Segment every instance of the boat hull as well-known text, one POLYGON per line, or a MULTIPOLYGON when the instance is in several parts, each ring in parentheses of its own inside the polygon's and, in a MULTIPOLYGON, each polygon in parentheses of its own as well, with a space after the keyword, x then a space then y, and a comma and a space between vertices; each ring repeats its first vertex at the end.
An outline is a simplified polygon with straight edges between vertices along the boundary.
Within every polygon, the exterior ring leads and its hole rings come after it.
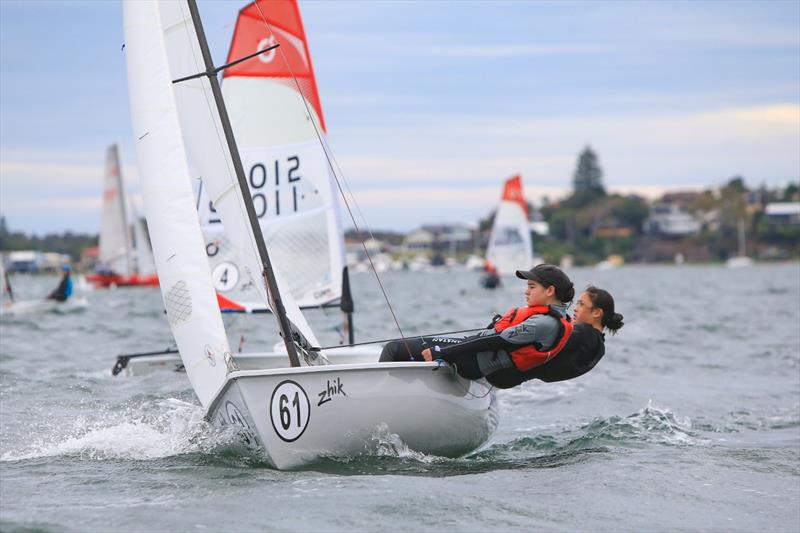
POLYGON ((0 309, 0 314, 8 316, 16 316, 54 312, 65 312, 80 311, 88 307, 88 301, 84 298, 78 297, 74 297, 64 302, 60 302, 48 299, 42 300, 26 300, 13 302, 9 302, 0 309))
POLYGON ((231 373, 225 385, 209 408, 207 417, 217 426, 236 428, 248 445, 278 469, 298 468, 324 457, 352 456, 374 452, 384 439, 394 440, 396 435, 409 449, 428 454, 455 457, 475 450, 490 438, 497 426, 497 408, 492 389, 484 382, 467 380, 458 376, 450 366, 436 363, 375 363, 358 365, 333 365, 261 371, 240 371, 231 373))
POLYGON ((97 287, 124 286, 130 286, 159 287, 159 280, 157 274, 148 274, 144 275, 134 274, 130 275, 104 274, 93 274, 86 276, 87 280, 97 287))

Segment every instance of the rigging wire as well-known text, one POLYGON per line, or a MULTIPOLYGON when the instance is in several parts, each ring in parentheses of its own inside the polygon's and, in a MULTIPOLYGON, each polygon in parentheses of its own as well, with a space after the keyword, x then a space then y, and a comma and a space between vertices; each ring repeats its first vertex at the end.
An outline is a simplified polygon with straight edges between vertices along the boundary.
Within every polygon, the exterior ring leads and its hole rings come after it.
MULTIPOLYGON (((337 161, 335 169, 332 163, 335 159, 323 139, 316 121, 309 107, 308 100, 303 93, 301 86, 282 48, 278 46, 277 50, 281 56, 300 94, 307 113, 310 118, 316 136, 320 144, 349 215, 357 232, 361 231, 346 196, 339 178, 341 175, 341 180, 346 182, 337 161)), ((390 301, 386 290, 375 267, 371 256, 368 251, 364 240, 361 240, 361 244, 394 321, 407 350, 411 353, 405 335, 390 301)), ((271 25, 264 14, 258 0, 254 0, 254 4, 269 34, 277 40, 277 37, 273 31, 271 25)), ((352 199, 362 218, 366 220, 363 216, 348 185, 347 187, 352 199)), ((373 240, 372 232, 368 229, 367 230, 373 240)))

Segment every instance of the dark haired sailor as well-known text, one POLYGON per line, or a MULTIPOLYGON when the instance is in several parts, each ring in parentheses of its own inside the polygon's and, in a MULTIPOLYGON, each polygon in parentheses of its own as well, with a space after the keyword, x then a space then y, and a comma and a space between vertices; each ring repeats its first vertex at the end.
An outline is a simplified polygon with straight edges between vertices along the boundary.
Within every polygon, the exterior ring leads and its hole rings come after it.
POLYGON ((513 387, 532 379, 539 379, 546 382, 554 382, 576 378, 591 370, 598 363, 605 353, 605 337, 603 332, 607 330, 614 334, 623 326, 623 316, 615 311, 614 299, 609 292, 590 285, 576 301, 574 313, 574 328, 566 344, 557 356, 547 363, 523 372, 515 368, 502 369, 487 376, 487 380, 496 387, 505 389, 513 387))
POLYGON ((46 298, 60 302, 65 302, 71 295, 73 291, 73 283, 70 274, 70 266, 66 264, 62 266, 62 277, 58 287, 46 298))
POLYGON ((481 277, 480 283, 483 288, 494 289, 501 285, 501 279, 497 270, 491 261, 487 258, 484 265, 485 274, 481 277))
POLYGON ((381 355, 381 362, 442 359, 454 365, 461 376, 471 379, 478 379, 503 369, 515 369, 521 373, 546 363, 557 355, 564 346, 572 330, 572 324, 566 312, 566 304, 574 298, 574 289, 571 280, 555 265, 539 265, 528 271, 517 271, 516 276, 527 281, 525 292, 526 306, 512 309, 477 335, 465 338, 441 337, 424 337, 391 342, 385 346, 381 355))

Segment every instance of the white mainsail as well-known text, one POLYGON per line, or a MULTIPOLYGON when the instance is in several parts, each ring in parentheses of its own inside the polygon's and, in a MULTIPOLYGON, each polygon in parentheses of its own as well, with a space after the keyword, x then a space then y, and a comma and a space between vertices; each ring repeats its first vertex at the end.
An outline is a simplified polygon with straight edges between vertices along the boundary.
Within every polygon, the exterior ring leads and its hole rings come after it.
POLYGON ((505 183, 502 197, 495 216, 486 255, 487 260, 491 262, 500 274, 510 274, 519 269, 526 269, 530 267, 533 260, 533 249, 527 205, 522 194, 521 176, 517 175, 508 179, 505 183))
POLYGON ((163 4, 147 1, 125 1, 124 6, 124 26, 131 112, 145 209, 163 298, 172 333, 176 341, 190 381, 202 405, 207 407, 225 381, 227 373, 226 356, 230 350, 209 273, 208 261, 203 250, 203 239, 196 212, 190 174, 173 92, 172 79, 165 51, 165 29, 170 27, 174 17, 165 16, 164 10, 174 11, 176 3, 163 4))
POLYGON ((101 227, 99 239, 99 261, 102 267, 110 270, 117 274, 125 275, 132 273, 130 236, 127 220, 125 194, 122 182, 117 144, 113 144, 107 148, 106 154, 101 221, 101 227))
MULTIPOLYGON (((316 307, 339 299, 342 295, 342 272, 345 265, 344 240, 332 174, 318 135, 325 136, 324 120, 302 21, 295 2, 274 2, 260 6, 251 3, 240 11, 228 57, 230 62, 278 43, 280 47, 226 69, 224 74, 223 93, 256 212, 272 262, 286 277, 289 291, 300 307, 316 307)), ((245 276, 239 276, 240 259, 222 230, 220 217, 203 183, 198 204, 216 289, 222 294, 221 304, 230 308, 258 309, 261 299, 245 276)))

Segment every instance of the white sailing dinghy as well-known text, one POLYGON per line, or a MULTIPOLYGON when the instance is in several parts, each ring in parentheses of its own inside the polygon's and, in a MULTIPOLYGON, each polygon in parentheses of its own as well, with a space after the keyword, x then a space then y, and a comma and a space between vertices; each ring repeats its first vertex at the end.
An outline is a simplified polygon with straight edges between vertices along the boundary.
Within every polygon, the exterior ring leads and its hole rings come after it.
POLYGON ((135 220, 136 244, 132 242, 127 217, 127 204, 119 160, 118 146, 115 144, 107 147, 104 179, 103 206, 101 216, 101 227, 99 241, 99 261, 100 267, 97 272, 86 277, 88 281, 98 287, 119 286, 158 286, 158 280, 151 257, 152 253, 144 232, 139 228, 140 220, 135 220))
MULTIPOLYGON (((281 56, 274 50, 253 60, 235 65, 224 71, 222 91, 263 236, 273 264, 284 274, 292 296, 301 309, 340 308, 343 313, 342 337, 353 345, 353 305, 345 256, 344 233, 335 190, 335 183, 321 143, 307 117, 310 112, 324 137, 326 131, 321 104, 301 17, 296 2, 269 4, 270 9, 261 13, 255 4, 246 5, 239 13, 228 56, 229 62, 246 55, 271 40, 288 45, 281 56), (274 38, 261 18, 262 14, 279 37, 274 38), (303 91, 302 96, 294 82, 295 77, 303 91), (308 100, 308 108, 301 102, 304 95, 308 100)), ((224 313, 252 313, 271 312, 254 285, 241 272, 241 261, 202 182, 198 192, 198 211, 219 305, 224 313)), ((116 374, 141 375, 160 370, 184 370, 176 349, 118 356, 112 373, 116 374)), ((287 354, 280 343, 272 352, 238 353, 236 357, 241 370, 285 367, 287 354)), ((336 347, 323 353, 332 363, 376 362, 380 354, 380 345, 336 347)))
MULTIPOLYGON (((193 388, 212 423, 239 429, 244 441, 278 469, 296 468, 324 456, 366 452, 375 434, 397 434, 408 447, 428 454, 457 455, 473 450, 489 439, 497 424, 496 402, 487 384, 461 379, 450 367, 432 363, 387 363, 299 366, 322 362, 312 349, 317 341, 287 287, 270 261, 247 184, 216 76, 218 70, 213 65, 194 0, 161 3, 127 0, 124 4, 126 50, 132 115, 147 216, 168 321, 193 388), (187 159, 193 163, 240 257, 243 275, 257 287, 262 301, 270 303, 286 346, 291 368, 245 371, 237 370, 218 307, 192 191, 192 180, 187 159)), ((267 54, 276 48, 256 45, 253 51, 236 62, 267 54)))
POLYGON ((496 212, 485 257, 494 267, 500 275, 506 275, 513 274, 516 270, 530 268, 534 260, 530 226, 528 219, 528 207, 523 195, 521 177, 516 175, 506 180, 500 203, 496 212))
POLYGON ((38 299, 20 300, 16 299, 8 274, 0 260, 0 281, 3 285, 3 301, 0 307, 0 316, 16 316, 45 313, 55 311, 64 313, 83 310, 89 306, 88 300, 82 296, 73 295, 65 301, 59 301, 47 298, 43 299, 38 299))

